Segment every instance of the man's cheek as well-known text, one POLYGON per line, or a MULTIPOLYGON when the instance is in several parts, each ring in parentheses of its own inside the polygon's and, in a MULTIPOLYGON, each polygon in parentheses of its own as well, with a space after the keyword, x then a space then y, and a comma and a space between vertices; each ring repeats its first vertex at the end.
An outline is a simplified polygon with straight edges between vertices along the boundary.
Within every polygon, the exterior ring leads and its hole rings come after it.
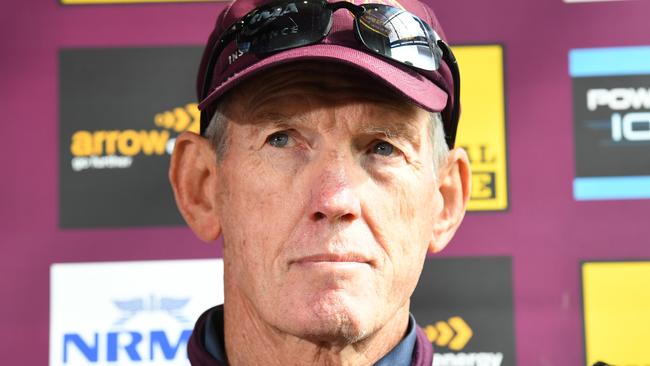
POLYGON ((384 230, 388 232, 392 239, 413 237, 414 233, 412 230, 418 217, 417 212, 418 211, 417 202, 422 199, 427 199, 405 185, 396 185, 384 191, 382 195, 375 195, 375 202, 381 206, 374 210, 377 214, 379 224, 384 226, 390 230, 384 230))
POLYGON ((429 216, 426 212, 430 211, 431 201, 432 199, 428 191, 418 191, 405 184, 391 190, 387 197, 382 200, 390 203, 393 209, 387 208, 376 211, 385 213, 377 221, 391 228, 385 231, 387 235, 387 253, 396 270, 408 271, 407 267, 413 265, 412 261, 417 261, 427 242, 432 227, 429 216))

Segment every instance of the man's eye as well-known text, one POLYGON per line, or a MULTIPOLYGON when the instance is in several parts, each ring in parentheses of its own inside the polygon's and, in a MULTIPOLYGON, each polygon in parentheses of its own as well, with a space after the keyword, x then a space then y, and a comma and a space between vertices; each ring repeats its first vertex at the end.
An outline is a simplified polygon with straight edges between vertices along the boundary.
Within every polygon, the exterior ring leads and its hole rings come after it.
POLYGON ((394 150, 394 146, 389 143, 385 141, 378 141, 372 148, 372 152, 379 155, 386 156, 390 156, 393 154, 394 150))
POLYGON ((289 142, 289 138, 288 134, 282 132, 278 132, 271 135, 267 138, 267 141, 271 146, 281 148, 281 147, 285 147, 288 143, 289 142))

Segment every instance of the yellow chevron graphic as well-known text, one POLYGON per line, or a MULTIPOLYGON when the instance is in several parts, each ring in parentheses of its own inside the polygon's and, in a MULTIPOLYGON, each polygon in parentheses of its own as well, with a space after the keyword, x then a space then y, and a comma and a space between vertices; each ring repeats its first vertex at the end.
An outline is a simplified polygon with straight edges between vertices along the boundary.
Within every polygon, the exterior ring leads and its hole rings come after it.
POLYGON ((172 110, 159 113, 154 116, 154 125, 180 133, 185 131, 189 131, 197 133, 199 132, 200 122, 200 112, 196 103, 190 103, 182 107, 177 107, 172 110))
POLYGON ((461 351, 473 336, 473 331, 465 321, 460 317, 454 316, 445 321, 439 321, 434 324, 436 325, 427 325, 423 329, 430 342, 434 342, 438 346, 445 346, 452 350, 457 351, 461 351))

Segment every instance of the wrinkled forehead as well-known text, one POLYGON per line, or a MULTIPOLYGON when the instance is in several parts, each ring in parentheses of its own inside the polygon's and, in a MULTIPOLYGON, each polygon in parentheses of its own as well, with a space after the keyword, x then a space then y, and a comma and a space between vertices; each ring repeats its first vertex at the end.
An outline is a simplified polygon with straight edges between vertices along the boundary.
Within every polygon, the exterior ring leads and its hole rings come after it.
POLYGON ((362 102, 376 106, 390 113, 403 114, 405 118, 413 118, 420 109, 390 87, 355 68, 341 64, 322 62, 301 62, 282 65, 259 74, 236 87, 229 96, 229 102, 237 112, 244 113, 250 117, 256 113, 271 110, 280 105, 286 108, 289 104, 298 107, 309 107, 300 103, 306 103, 306 96, 317 99, 318 105, 342 105, 362 102))

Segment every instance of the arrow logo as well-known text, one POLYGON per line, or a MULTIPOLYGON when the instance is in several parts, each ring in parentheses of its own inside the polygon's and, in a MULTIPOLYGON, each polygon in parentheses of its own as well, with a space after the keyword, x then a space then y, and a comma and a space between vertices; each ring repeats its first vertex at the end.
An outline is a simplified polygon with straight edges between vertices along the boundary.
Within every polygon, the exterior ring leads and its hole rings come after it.
POLYGON ((168 129, 172 129, 178 133, 185 131, 189 131, 197 133, 199 132, 200 120, 200 111, 199 111, 196 103, 190 103, 183 107, 177 107, 170 111, 166 111, 155 115, 154 120, 155 125, 168 129))
POLYGON ((434 343, 439 346, 446 346, 450 349, 456 351, 461 351, 473 336, 473 331, 461 317, 456 316, 448 319, 447 322, 441 321, 436 322, 435 325, 427 325, 423 329, 430 342, 434 343))

